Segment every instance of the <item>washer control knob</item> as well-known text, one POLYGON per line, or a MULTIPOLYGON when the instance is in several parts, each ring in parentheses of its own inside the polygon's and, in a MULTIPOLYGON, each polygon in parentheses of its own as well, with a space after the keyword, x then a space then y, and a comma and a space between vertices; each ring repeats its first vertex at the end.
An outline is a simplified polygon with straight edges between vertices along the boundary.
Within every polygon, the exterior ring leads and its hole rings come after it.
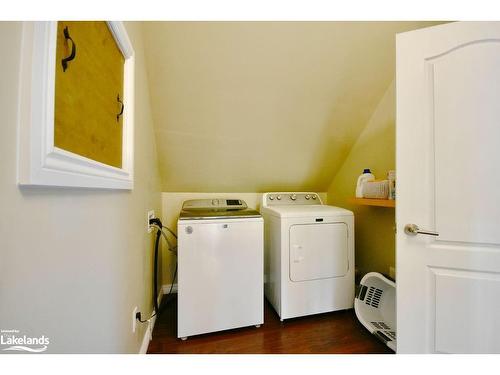
POLYGON ((306 195, 305 198, 307 200, 311 199, 310 198, 310 195, 306 195))
POLYGON ((314 195, 312 196, 313 200, 316 200, 318 198, 316 197, 318 196, 314 195))
POLYGON ((276 198, 277 200, 281 200, 281 195, 277 195, 276 198))
POLYGON ((212 201, 212 205, 218 205, 218 200, 217 199, 213 199, 212 201))
POLYGON ((274 200, 274 196, 270 195, 268 198, 270 199, 268 200, 274 200))
POLYGON ((296 194, 292 194, 291 196, 290 194, 290 199, 294 201, 297 199, 297 198, 296 194))

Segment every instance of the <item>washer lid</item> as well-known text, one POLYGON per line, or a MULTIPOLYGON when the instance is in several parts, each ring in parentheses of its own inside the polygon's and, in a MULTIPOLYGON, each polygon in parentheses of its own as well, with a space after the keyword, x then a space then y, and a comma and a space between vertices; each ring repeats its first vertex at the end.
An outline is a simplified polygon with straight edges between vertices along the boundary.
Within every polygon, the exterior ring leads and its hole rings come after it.
POLYGON ((326 216, 330 217, 335 216, 353 216, 353 212, 339 207, 324 205, 281 205, 283 206, 278 206, 263 208, 263 212, 266 212, 274 216, 281 217, 317 217, 326 216))

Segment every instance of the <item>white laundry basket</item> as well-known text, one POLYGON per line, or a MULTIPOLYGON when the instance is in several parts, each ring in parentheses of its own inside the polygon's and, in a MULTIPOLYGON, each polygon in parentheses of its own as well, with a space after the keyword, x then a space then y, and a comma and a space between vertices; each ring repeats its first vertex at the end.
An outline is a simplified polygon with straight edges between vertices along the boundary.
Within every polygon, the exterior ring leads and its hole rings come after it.
POLYGON ((360 322, 373 334, 386 344, 392 350, 396 351, 396 292, 395 283, 377 272, 370 272, 363 277, 360 283, 360 287, 356 295, 354 305, 356 315, 360 322))

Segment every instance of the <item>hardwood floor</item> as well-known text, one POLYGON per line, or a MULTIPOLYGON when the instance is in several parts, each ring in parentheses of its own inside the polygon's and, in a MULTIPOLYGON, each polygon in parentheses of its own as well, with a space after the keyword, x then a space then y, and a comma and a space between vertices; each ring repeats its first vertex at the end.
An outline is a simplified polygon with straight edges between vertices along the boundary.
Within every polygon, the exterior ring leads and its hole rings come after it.
POLYGON ((152 338, 147 353, 178 353, 201 354, 215 353, 224 354, 230 353, 237 354, 255 354, 344 353, 366 354, 371 353, 392 353, 392 351, 370 334, 358 321, 353 310, 342 311, 292 319, 281 322, 271 305, 266 300, 265 305, 264 324, 259 328, 249 327, 189 337, 186 341, 179 340, 176 335, 177 323, 177 306, 176 295, 173 295, 159 318, 156 323, 152 338))

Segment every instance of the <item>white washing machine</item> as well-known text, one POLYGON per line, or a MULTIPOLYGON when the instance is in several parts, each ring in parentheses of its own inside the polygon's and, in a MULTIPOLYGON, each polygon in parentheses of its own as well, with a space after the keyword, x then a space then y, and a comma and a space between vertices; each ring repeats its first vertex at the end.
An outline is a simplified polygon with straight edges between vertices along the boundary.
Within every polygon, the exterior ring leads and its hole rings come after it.
POLYGON ((353 308, 355 285, 354 276, 354 217, 351 211, 337 207, 324 205, 317 193, 288 193, 264 193, 262 199, 261 212, 264 218, 265 234, 265 295, 277 312, 281 320, 308 315, 353 308))
POLYGON ((178 337, 185 339, 189 336, 253 325, 260 326, 263 322, 263 220, 258 211, 248 209, 246 203, 238 199, 198 199, 185 201, 178 222, 178 337))

